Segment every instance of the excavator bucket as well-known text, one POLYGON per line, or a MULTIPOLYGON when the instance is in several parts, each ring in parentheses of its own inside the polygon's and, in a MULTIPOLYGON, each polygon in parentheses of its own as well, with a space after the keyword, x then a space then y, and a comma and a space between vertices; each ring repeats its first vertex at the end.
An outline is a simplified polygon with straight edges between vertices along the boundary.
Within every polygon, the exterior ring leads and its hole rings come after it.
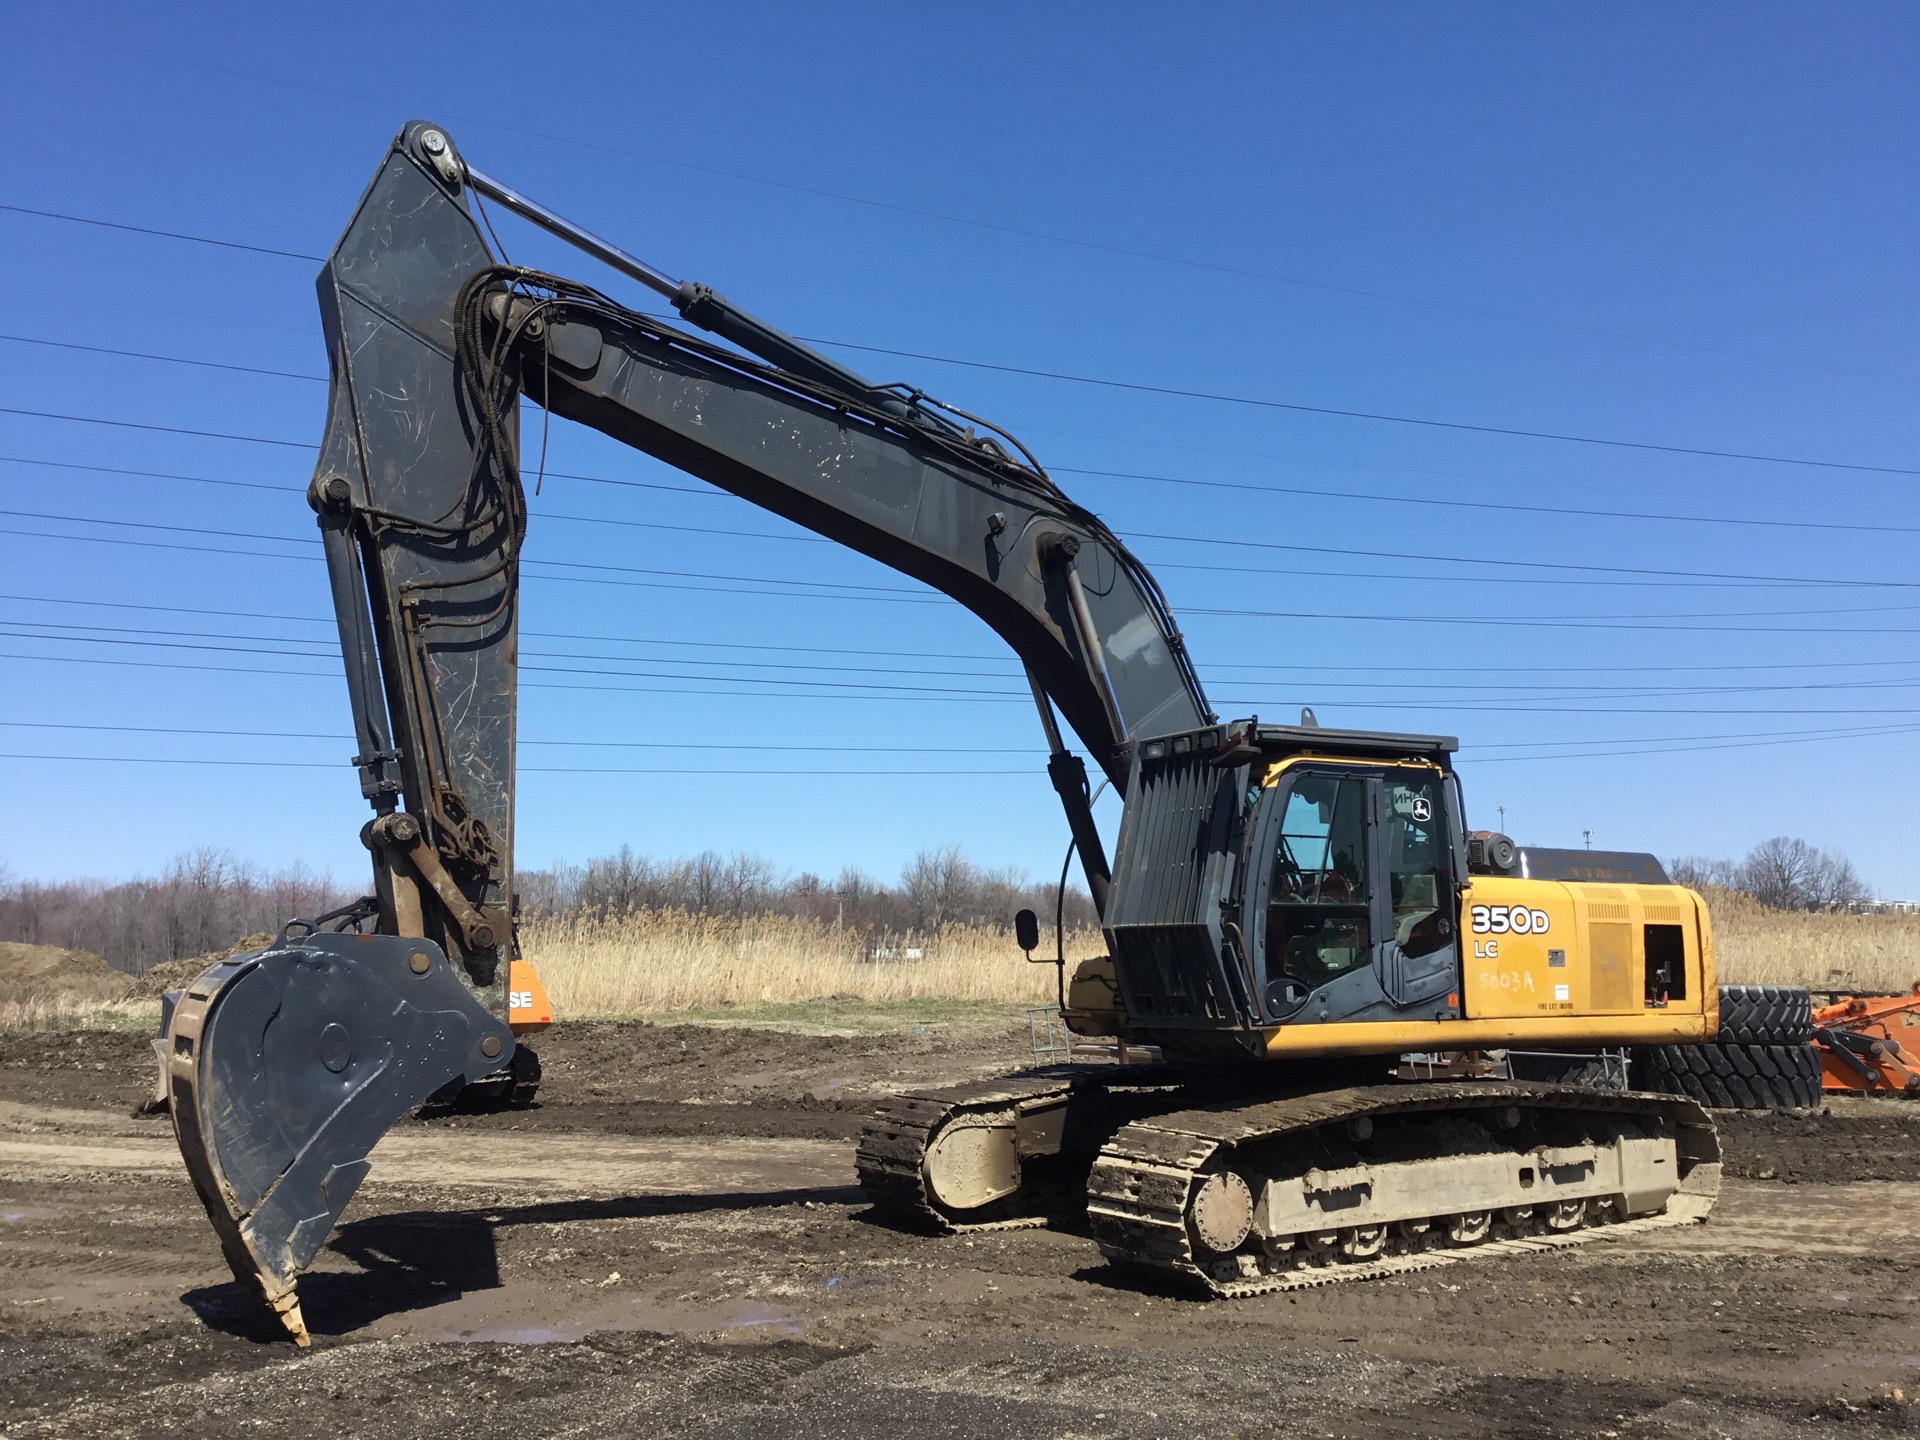
POLYGON ((475 1081, 510 1062, 515 1042, 506 1024, 489 1013, 463 984, 438 947, 424 940, 377 935, 313 934, 214 964, 178 997, 163 1035, 171 1115, 181 1153, 235 1275, 244 1284, 254 1284, 299 1346, 310 1343, 295 1290, 295 1276, 311 1261, 369 1169, 368 1153, 393 1123, 450 1081, 475 1081))

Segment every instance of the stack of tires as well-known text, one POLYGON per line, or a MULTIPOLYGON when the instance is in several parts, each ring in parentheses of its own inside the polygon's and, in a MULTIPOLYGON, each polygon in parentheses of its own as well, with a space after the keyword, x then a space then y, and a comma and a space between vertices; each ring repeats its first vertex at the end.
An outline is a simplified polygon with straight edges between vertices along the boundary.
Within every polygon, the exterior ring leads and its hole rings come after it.
POLYGON ((1658 1046, 1633 1051, 1631 1083, 1635 1089, 1685 1095, 1710 1108, 1760 1110, 1817 1108, 1821 1101, 1820 1064, 1812 1039, 1811 996, 1805 988, 1767 985, 1724 985, 1720 987, 1720 1027, 1714 1043, 1658 1046))

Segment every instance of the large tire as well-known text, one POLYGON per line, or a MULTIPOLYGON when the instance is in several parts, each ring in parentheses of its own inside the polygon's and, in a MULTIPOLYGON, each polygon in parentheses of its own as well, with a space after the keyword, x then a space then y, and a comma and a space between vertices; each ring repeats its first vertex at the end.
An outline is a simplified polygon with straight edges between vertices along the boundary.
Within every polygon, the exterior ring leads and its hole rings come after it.
MULTIPOLYGON (((1621 1068, 1617 1060, 1610 1062, 1600 1055, 1562 1054, 1530 1054, 1522 1052, 1509 1052, 1509 1068, 1513 1079, 1558 1084, 1597 1090, 1623 1090, 1621 1068)), ((1627 1078, 1631 1085, 1630 1069, 1627 1078)))
POLYGON ((1760 1044, 1710 1043, 1651 1047, 1633 1052, 1633 1085, 1640 1089, 1684 1095, 1709 1108, 1749 1110, 1816 1109, 1820 1102, 1820 1063, 1811 1044, 1760 1044))
POLYGON ((1812 1041, 1811 994, 1803 987, 1766 985, 1720 985, 1718 1040, 1727 1044, 1772 1046, 1803 1045, 1812 1041))

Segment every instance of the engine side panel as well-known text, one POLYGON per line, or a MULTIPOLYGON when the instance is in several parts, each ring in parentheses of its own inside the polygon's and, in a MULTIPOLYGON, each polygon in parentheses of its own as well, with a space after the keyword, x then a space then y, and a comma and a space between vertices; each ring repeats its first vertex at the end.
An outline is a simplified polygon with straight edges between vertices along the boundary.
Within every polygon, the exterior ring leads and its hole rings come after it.
POLYGON ((1466 1018, 1634 1017, 1657 1011, 1699 1014, 1715 991, 1704 906, 1693 892, 1677 886, 1602 885, 1477 876, 1463 898, 1459 929, 1464 942, 1462 1005, 1466 1018))

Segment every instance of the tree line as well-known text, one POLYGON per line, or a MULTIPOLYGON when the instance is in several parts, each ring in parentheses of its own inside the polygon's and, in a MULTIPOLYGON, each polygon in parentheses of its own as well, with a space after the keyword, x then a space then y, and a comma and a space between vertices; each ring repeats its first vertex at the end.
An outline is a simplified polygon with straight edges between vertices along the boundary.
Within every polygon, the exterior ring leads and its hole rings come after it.
POLYGON ((1696 888, 1711 885, 1746 893, 1767 908, 1782 910, 1846 910, 1860 907, 1872 899, 1872 893, 1843 853, 1820 849, 1799 838, 1773 837, 1753 847, 1742 860, 1734 861, 1693 855, 1676 858, 1666 865, 1674 882, 1696 888))
MULTIPOLYGON (((1008 925, 1018 908, 1033 908, 1050 922, 1056 912, 1057 880, 1033 881, 1016 869, 989 869, 969 860, 958 846, 947 845, 918 851, 890 884, 849 866, 831 880, 811 872, 783 873, 764 858, 741 852, 663 859, 637 854, 625 846, 616 854, 547 870, 521 872, 517 884, 524 914, 531 911, 618 913, 637 910, 678 911, 735 918, 772 914, 809 920, 872 935, 932 934, 949 925, 1008 925)), ((1069 883, 1064 896, 1064 919, 1069 929, 1096 925, 1098 920, 1086 891, 1069 883)))
POLYGON ((176 856, 158 876, 111 883, 94 880, 51 882, 14 880, 0 867, 0 939, 88 951, 135 975, 163 961, 205 954, 256 933, 275 933, 289 917, 311 917, 350 902, 358 892, 342 888, 328 875, 317 875, 300 865, 266 873, 221 849, 207 847, 176 856))
MULTIPOLYGON (((1032 881, 1016 870, 983 868, 949 845, 920 851, 891 883, 849 867, 830 880, 809 872, 786 874, 761 856, 708 852, 689 858, 655 858, 624 848, 613 855, 519 873, 515 880, 523 914, 585 912, 612 914, 649 910, 738 918, 777 914, 840 927, 875 939, 932 934, 949 925, 1007 925, 1018 908, 1033 907, 1050 925, 1055 913, 1056 883, 1032 881)), ((13 879, 0 865, 0 939, 89 951, 136 975, 163 961, 206 954, 257 932, 275 933, 288 918, 317 915, 352 902, 366 887, 348 887, 299 865, 268 873, 222 849, 203 848, 178 856, 157 876, 117 882, 90 880, 47 882, 13 879)), ((1098 923, 1085 891, 1071 884, 1065 892, 1065 922, 1071 929, 1098 923)))

